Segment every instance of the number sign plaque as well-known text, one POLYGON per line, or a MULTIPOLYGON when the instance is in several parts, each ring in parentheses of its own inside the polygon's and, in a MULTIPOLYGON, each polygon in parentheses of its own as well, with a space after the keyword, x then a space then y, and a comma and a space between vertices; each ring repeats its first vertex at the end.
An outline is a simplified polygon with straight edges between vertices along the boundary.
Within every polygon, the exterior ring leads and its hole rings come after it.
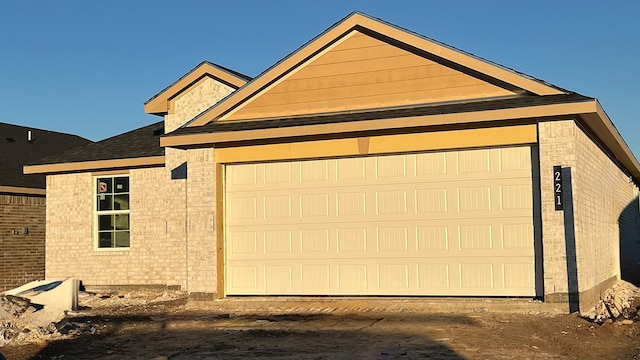
POLYGON ((561 166, 553 166, 553 177, 554 183, 553 187, 554 191, 554 202, 556 211, 563 210, 563 192, 562 175, 561 166))

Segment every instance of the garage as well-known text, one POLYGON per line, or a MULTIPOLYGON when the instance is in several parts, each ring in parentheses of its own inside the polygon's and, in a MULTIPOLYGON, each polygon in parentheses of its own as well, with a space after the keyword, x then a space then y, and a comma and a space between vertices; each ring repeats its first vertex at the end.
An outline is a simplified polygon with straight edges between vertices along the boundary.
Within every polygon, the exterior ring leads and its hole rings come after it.
POLYGON ((535 296, 533 177, 537 176, 532 163, 535 146, 514 146, 314 159, 228 164, 224 166, 224 218, 225 294, 230 295, 312 295, 465 296, 535 296))

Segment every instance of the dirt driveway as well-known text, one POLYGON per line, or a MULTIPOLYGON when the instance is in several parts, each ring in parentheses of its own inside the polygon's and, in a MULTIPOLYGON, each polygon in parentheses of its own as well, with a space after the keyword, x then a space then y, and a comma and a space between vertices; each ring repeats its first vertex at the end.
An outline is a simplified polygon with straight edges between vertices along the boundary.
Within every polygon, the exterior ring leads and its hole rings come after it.
POLYGON ((9 359, 252 359, 514 359, 640 359, 640 323, 595 325, 575 315, 523 314, 464 311, 460 313, 426 312, 332 312, 275 314, 258 316, 233 314, 205 309, 192 309, 183 298, 174 300, 132 305, 126 302, 88 308, 77 313, 62 328, 63 335, 30 344, 8 345, 0 350, 9 359))

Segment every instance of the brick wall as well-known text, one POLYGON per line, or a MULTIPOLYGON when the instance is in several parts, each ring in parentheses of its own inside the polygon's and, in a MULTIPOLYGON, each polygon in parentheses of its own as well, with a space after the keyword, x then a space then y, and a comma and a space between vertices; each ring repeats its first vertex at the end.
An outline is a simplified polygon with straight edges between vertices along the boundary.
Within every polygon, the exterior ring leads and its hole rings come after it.
MULTIPOLYGON (((216 242, 214 226, 215 206, 215 166, 212 149, 184 150, 165 148, 165 168, 132 169, 128 172, 130 179, 130 248, 125 250, 99 250, 95 249, 94 178, 91 173, 68 174, 49 176, 47 180, 47 192, 51 205, 47 210, 47 278, 78 277, 87 286, 132 285, 157 285, 178 286, 191 292, 216 293, 216 242)), ((165 131, 169 132, 180 126, 230 93, 233 89, 210 78, 205 77, 173 100, 170 114, 165 116, 165 131)))
MULTIPOLYGON (((51 279, 72 277, 92 279, 95 273, 103 273, 103 268, 98 259, 92 257, 94 249, 93 232, 93 179, 90 173, 83 173, 79 174, 71 174, 47 176, 47 221, 46 236, 47 240, 46 255, 46 278, 51 279)), ((112 271, 105 266, 104 268, 107 272, 112 271)))
MULTIPOLYGON (((636 240, 628 236, 633 234, 628 230, 636 220, 630 222, 623 219, 636 218, 638 189, 611 159, 571 120, 538 123, 539 141, 543 235, 544 283, 545 298, 558 294, 567 294, 572 289, 577 289, 580 293, 595 289, 620 275, 619 251, 621 243, 636 240), (553 165, 570 168, 570 183, 565 184, 565 190, 570 190, 574 202, 565 205, 565 211, 556 211, 554 205, 553 180, 553 165), (573 222, 566 222, 565 212, 573 210, 573 222), (567 242, 575 241, 575 246, 567 246, 567 242), (619 225, 621 218, 623 231, 619 225), (570 273, 575 270, 575 277, 570 273)), ((591 301, 596 294, 582 296, 591 301)))
POLYGON ((171 100, 171 105, 169 114, 165 116, 165 132, 171 132, 184 124, 235 90, 235 89, 212 78, 208 77, 204 77, 186 91, 171 100))
POLYGON ((188 151, 187 208, 188 230, 187 242, 188 248, 188 279, 190 292, 194 292, 212 294, 216 292, 217 272, 215 220, 216 188, 214 154, 214 149, 194 149, 188 151))
POLYGON ((620 229, 620 234, 621 242, 620 246, 621 278, 632 283, 637 286, 640 286, 640 218, 638 198, 636 196, 635 201, 628 204, 624 209, 620 215, 618 222, 620 229))
POLYGON ((621 243, 631 240, 634 244, 638 238, 627 238, 628 234, 620 229, 630 224, 620 217, 629 216, 629 210, 624 209, 630 206, 632 210, 631 223, 637 221, 638 207, 638 188, 634 185, 629 176, 622 172, 590 138, 580 129, 576 127, 576 150, 577 156, 575 178, 575 218, 576 236, 580 241, 577 258, 578 262, 580 289, 589 289, 615 275, 620 279, 620 255, 619 251, 621 243))
POLYGON ((48 177, 47 186, 50 202, 47 212, 47 278, 78 277, 86 285, 178 285, 184 289, 186 285, 185 206, 185 180, 172 180, 168 168, 133 169, 129 172, 130 184, 130 249, 96 249, 94 208, 93 201, 95 185, 93 176, 89 173, 57 175, 48 177))
POLYGON ((573 166, 575 162, 574 124, 572 120, 566 121, 546 122, 538 124, 541 196, 541 208, 542 220, 544 283, 544 291, 545 297, 551 294, 568 292, 568 281, 567 277, 564 223, 564 212, 555 211, 553 188, 553 166, 557 165, 564 166, 573 166))
POLYGON ((0 194, 0 291, 8 290, 31 281, 44 279, 45 265, 45 198, 41 196, 5 194, 0 194), (24 234, 24 228, 28 228, 28 233, 24 234))

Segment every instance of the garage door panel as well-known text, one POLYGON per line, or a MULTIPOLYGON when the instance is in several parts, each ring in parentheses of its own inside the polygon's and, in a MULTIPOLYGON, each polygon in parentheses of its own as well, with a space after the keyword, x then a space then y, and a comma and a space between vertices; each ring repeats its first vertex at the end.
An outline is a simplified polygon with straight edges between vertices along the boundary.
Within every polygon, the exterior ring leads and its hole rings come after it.
POLYGON ((447 220, 433 220, 425 227, 423 221, 408 221, 403 224, 395 221, 360 223, 358 227, 350 223, 333 224, 333 229, 328 225, 305 225, 299 231, 291 231, 289 226, 275 225, 243 227, 236 231, 228 231, 228 252, 236 259, 259 259, 267 255, 271 258, 279 258, 278 253, 285 257, 294 256, 301 258, 326 258, 351 257, 355 254, 366 254, 371 257, 457 256, 460 252, 467 253, 471 251, 478 256, 490 255, 499 256, 530 255, 533 248, 533 226, 524 219, 506 219, 483 219, 461 220, 458 226, 447 220))
POLYGON ((425 295, 443 296, 450 295, 489 296, 531 296, 530 288, 533 284, 533 267, 525 257, 519 264, 517 259, 486 261, 453 257, 427 261, 423 259, 381 259, 376 263, 365 262, 360 259, 336 259, 333 264, 320 263, 311 261, 304 265, 294 264, 286 260, 275 261, 272 265, 251 267, 237 265, 233 263, 228 266, 231 275, 228 279, 227 290, 236 295, 268 294, 275 295, 425 295))
POLYGON ((343 187, 322 192, 307 190, 294 195, 285 193, 292 190, 269 191, 269 195, 259 197, 248 197, 247 192, 227 194, 227 218, 236 224, 277 223, 307 222, 309 218, 325 218, 329 221, 343 221, 360 220, 364 217, 376 216, 385 219, 406 219, 409 213, 426 219, 441 218, 451 218, 450 210, 456 210, 471 218, 488 217, 520 216, 528 218, 532 216, 532 204, 531 181, 527 183, 516 183, 506 186, 486 186, 481 183, 472 186, 428 187, 413 188, 409 186, 403 190, 394 189, 390 186, 385 187, 361 186, 359 191, 354 191, 353 188, 343 187))
POLYGON ((534 296, 535 292, 531 152, 528 146, 517 147, 349 158, 232 165, 226 166, 225 207, 226 294, 340 295, 405 295, 534 296))
POLYGON ((503 288, 518 289, 525 291, 530 288, 535 286, 535 268, 529 263, 506 263, 502 264, 503 278, 503 288))
POLYGON ((279 293, 283 294, 292 292, 294 288, 294 281, 293 277, 295 276, 293 266, 289 265, 268 265, 264 267, 265 281, 265 287, 268 293, 279 293))

